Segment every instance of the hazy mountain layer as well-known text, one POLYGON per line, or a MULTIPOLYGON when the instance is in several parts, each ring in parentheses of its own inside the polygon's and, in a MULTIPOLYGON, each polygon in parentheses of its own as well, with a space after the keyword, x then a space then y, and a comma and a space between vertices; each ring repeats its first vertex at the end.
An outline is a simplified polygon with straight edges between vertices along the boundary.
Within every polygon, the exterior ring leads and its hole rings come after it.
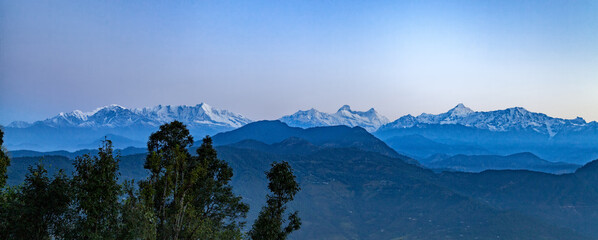
POLYGON ((523 152, 529 152, 549 161, 582 164, 598 158, 598 122, 587 122, 580 118, 570 120, 550 117, 541 113, 530 112, 522 108, 511 108, 503 110, 484 112, 476 112, 460 104, 446 113, 434 115, 430 114, 422 114, 416 117, 409 115, 400 118, 393 122, 380 127, 374 134, 387 143, 398 152, 421 160, 437 154, 454 155, 458 154, 473 155, 508 155, 523 152))
POLYGON ((493 155, 464 155, 460 154, 451 157, 447 156, 443 158, 437 156, 430 159, 419 161, 425 166, 429 168, 451 171, 470 172, 481 172, 487 170, 528 170, 542 172, 559 174, 575 172, 580 166, 580 165, 558 162, 550 162, 542 159, 531 153, 519 153, 505 156, 493 155))

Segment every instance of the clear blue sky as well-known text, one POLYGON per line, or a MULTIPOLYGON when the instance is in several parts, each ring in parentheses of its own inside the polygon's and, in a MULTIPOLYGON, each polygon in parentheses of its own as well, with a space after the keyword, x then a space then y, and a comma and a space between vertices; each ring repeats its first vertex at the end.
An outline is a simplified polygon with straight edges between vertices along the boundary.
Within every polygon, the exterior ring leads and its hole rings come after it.
POLYGON ((598 120, 598 1, 260 1, 52 1, 0 0, 0 125, 16 120, 37 120, 76 109, 88 111, 100 106, 116 103, 128 107, 140 107, 161 104, 195 104, 202 102, 243 114, 253 119, 273 119, 300 109, 314 108, 331 112, 345 104, 364 110, 374 107, 392 120, 404 114, 434 113, 443 112, 461 102, 475 110, 491 110, 517 106, 559 117, 571 118, 581 116, 588 120, 598 120))

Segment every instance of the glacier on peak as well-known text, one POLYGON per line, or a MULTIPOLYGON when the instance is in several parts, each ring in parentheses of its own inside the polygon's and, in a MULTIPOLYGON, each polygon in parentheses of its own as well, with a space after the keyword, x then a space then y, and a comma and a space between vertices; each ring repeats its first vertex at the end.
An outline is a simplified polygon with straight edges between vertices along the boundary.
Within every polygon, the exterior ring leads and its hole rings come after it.
MULTIPOLYGON (((572 130, 580 131, 589 127, 593 129, 598 128, 598 124, 594 122, 588 123, 583 118, 567 119, 554 118, 542 113, 531 112, 521 107, 514 107, 501 110, 489 111, 475 111, 460 103, 445 113, 435 114, 423 113, 417 116, 407 115, 401 117, 392 122, 372 108, 366 111, 353 111, 349 105, 343 105, 334 113, 321 112, 313 108, 306 110, 300 110, 291 115, 283 116, 279 120, 286 123, 290 126, 306 128, 310 127, 344 125, 352 127, 359 126, 370 132, 416 127, 425 124, 456 124, 481 129, 500 132, 515 130, 532 130, 552 137, 560 132, 572 130)), ((42 121, 31 123, 16 121, 6 126, 13 128, 26 128, 34 125, 54 127, 109 128, 138 126, 155 127, 176 120, 181 121, 191 128, 205 126, 216 127, 220 129, 231 129, 240 127, 253 121, 241 115, 225 110, 217 109, 203 102, 192 106, 188 105, 158 105, 150 107, 136 108, 127 108, 117 104, 113 104, 97 108, 89 113, 78 110, 60 114, 42 121)))
POLYGON ((380 131, 398 128, 408 128, 417 126, 421 124, 457 124, 469 127, 503 132, 505 131, 530 129, 536 132, 546 134, 552 137, 561 131, 567 129, 573 129, 586 126, 587 122, 579 117, 575 119, 563 119, 550 117, 542 113, 531 112, 522 107, 515 107, 502 110, 489 111, 485 112, 481 111, 474 111, 460 103, 456 106, 445 113, 437 114, 433 114, 423 113, 416 117, 409 115, 404 116, 392 122, 380 127, 380 131))
POLYGON ((457 106, 448 111, 452 116, 465 116, 475 112, 473 110, 465 106, 464 104, 460 103, 457 106))
POLYGON ((32 124, 21 122, 12 123, 8 126, 19 128, 27 127, 31 125, 44 125, 52 127, 107 127, 111 128, 118 127, 126 127, 138 125, 143 126, 158 126, 176 120, 180 121, 191 127, 199 125, 209 125, 221 127, 237 128, 253 121, 241 115, 224 110, 214 108, 204 103, 193 106, 181 105, 177 106, 165 105, 161 105, 150 107, 129 109, 119 105, 115 104, 97 108, 89 112, 85 112, 78 110, 66 113, 62 112, 56 116, 32 124))
POLYGON ((353 111, 349 105, 344 105, 335 113, 324 113, 312 108, 308 110, 301 110, 291 115, 284 116, 278 120, 284 122, 290 126, 306 128, 312 127, 325 126, 345 125, 352 127, 358 126, 363 128, 370 132, 376 131, 381 126, 389 122, 390 122, 387 118, 379 114, 372 108, 367 111, 353 111))
POLYGON ((348 111, 351 112, 351 109, 349 105, 344 105, 340 108, 339 108, 338 112, 344 111, 348 111))

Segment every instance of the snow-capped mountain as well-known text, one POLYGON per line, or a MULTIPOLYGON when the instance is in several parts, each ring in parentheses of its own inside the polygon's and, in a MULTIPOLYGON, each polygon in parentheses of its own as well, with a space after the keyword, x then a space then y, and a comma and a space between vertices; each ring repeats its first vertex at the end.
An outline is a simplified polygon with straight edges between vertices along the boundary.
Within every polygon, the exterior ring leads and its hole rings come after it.
POLYGON ((6 136, 6 146, 11 149, 23 149, 47 151, 56 150, 76 150, 82 148, 96 148, 99 142, 107 135, 112 140, 116 147, 144 147, 150 134, 158 129, 160 125, 177 120, 183 122, 187 127, 192 135, 199 140, 205 136, 235 129, 253 121, 244 116, 224 110, 214 108, 204 103, 193 106, 166 106, 160 105, 152 107, 130 109, 117 105, 111 105, 99 108, 90 112, 85 112, 78 110, 66 113, 61 113, 48 119, 32 123, 20 122, 13 122, 5 128, 6 136))
POLYGON ((439 124, 443 125, 450 124, 455 124, 482 129, 501 132, 515 130, 523 130, 530 129, 540 133, 549 135, 551 137, 564 130, 574 130, 581 129, 589 124, 582 118, 570 119, 566 119, 554 118, 542 113, 534 113, 520 107, 509 108, 504 110, 488 111, 489 112, 474 111, 462 104, 458 104, 457 106, 445 113, 437 114, 438 115, 424 113, 416 117, 411 115, 407 115, 381 127, 380 131, 392 129, 408 128, 424 124, 439 124))
POLYGON ((357 126, 363 127, 365 129, 370 132, 376 131, 381 126, 390 122, 387 118, 381 115, 372 108, 367 111, 354 111, 347 105, 343 105, 337 112, 332 114, 321 112, 313 108, 305 111, 299 111, 291 115, 284 116, 278 120, 284 122, 290 126, 306 128, 321 126, 327 126, 344 125, 352 127, 357 126))
POLYGON ((200 126, 215 126, 222 127, 237 128, 253 121, 241 115, 224 110, 214 108, 204 103, 193 106, 180 106, 160 105, 152 107, 129 109, 115 104, 99 108, 90 112, 84 112, 77 110, 67 113, 61 113, 56 116, 30 124, 22 122, 13 122, 7 127, 19 128, 23 128, 35 125, 42 125, 52 127, 79 127, 100 128, 105 127, 109 128, 138 126, 155 127, 176 120, 183 122, 190 128, 200 126))

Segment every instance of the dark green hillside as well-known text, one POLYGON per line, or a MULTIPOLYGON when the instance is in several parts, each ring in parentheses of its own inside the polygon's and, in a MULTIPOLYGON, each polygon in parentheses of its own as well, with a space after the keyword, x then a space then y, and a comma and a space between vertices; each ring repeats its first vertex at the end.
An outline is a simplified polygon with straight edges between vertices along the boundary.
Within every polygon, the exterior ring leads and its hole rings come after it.
MULTIPOLYGON (((293 147, 300 141, 294 139, 271 145, 253 142, 257 149, 249 148, 246 142, 241 149, 235 145, 217 147, 219 157, 229 162, 234 171, 233 184, 235 191, 242 196, 250 205, 249 222, 254 220, 264 200, 267 183, 263 172, 267 170, 271 162, 285 160, 292 165, 302 188, 292 207, 298 210, 303 221, 302 229, 293 234, 293 239, 391 239, 399 237, 410 239, 493 239, 499 236, 504 239, 584 239, 571 231, 547 224, 537 218, 527 216, 516 212, 497 209, 491 204, 470 198, 465 192, 475 192, 470 190, 457 193, 448 186, 443 186, 437 182, 437 175, 430 171, 380 154, 353 149, 323 148, 315 146, 306 154, 299 154, 293 147)), ((123 156, 120 164, 121 179, 139 179, 145 176, 143 165, 145 154, 123 156)), ((52 162, 52 166, 68 167, 71 160, 63 157, 46 157, 45 161, 52 162)), ((17 159, 9 169, 19 169, 26 164, 33 164, 38 158, 30 158, 25 161, 17 159)), ((10 174, 10 181, 19 182, 16 170, 10 174)), ((306 145, 304 141, 299 149, 306 150, 306 145)), ((550 178, 551 175, 531 173, 550 178)), ((538 195, 533 192, 529 195, 538 195)))
POLYGON ((55 175, 60 169, 64 169, 66 174, 70 174, 74 168, 72 164, 72 159, 62 156, 47 155, 49 156, 37 157, 25 157, 11 158, 11 164, 8 168, 7 172, 8 178, 7 185, 12 186, 18 185, 24 182, 25 177, 28 172, 28 167, 33 166, 40 161, 48 171, 48 174, 51 176, 55 175))
MULTIPOLYGON (((495 239, 499 236, 504 239, 585 239, 570 231, 545 224, 541 221, 515 212, 498 211, 486 204, 455 192, 434 182, 436 175, 432 172, 379 154, 351 149, 322 149, 308 155, 286 154, 264 152, 263 146, 258 150, 228 146, 218 147, 219 156, 228 161, 234 169, 238 169, 233 180, 236 187, 252 207, 263 199, 265 179, 258 174, 266 169, 270 161, 286 160, 294 167, 302 188, 296 199, 296 207, 300 212, 304 223, 301 230, 294 234, 297 239, 392 239, 400 237, 407 239, 486 239, 495 239)), ((255 216, 257 209, 251 209, 250 216, 255 216)))
POLYGON ((592 185, 598 187, 598 160, 594 160, 594 161, 588 163, 577 170, 575 174, 577 176, 581 179, 585 181, 590 185, 592 185))
POLYGON ((595 176, 598 175, 598 169, 594 168, 594 161, 573 174, 556 175, 527 171, 513 171, 509 170, 501 171, 490 170, 475 174, 471 173, 443 173, 438 181, 461 194, 467 195, 482 202, 486 202, 498 209, 517 211, 538 218, 543 219, 548 223, 573 229, 587 236, 598 236, 598 187, 595 176))
POLYGON ((244 140, 240 142, 228 145, 227 146, 244 149, 251 149, 259 151, 280 154, 288 154, 305 155, 310 154, 323 149, 323 147, 317 146, 305 140, 295 137, 291 137, 281 142, 272 144, 268 144, 254 140, 244 140))
POLYGON ((542 159, 531 153, 527 152, 525 153, 519 153, 505 156, 493 155, 457 155, 436 161, 427 162, 423 163, 426 167, 436 169, 444 169, 453 171, 470 172, 480 172, 486 170, 528 170, 559 174, 576 172, 574 171, 581 166, 575 164, 555 162, 550 162, 542 159))
POLYGON ((345 148, 357 148, 366 151, 370 151, 393 157, 400 157, 398 153, 389 147, 383 142, 369 133, 364 129, 360 127, 355 127, 351 128, 346 126, 319 127, 304 129, 295 127, 291 127, 279 121, 258 121, 232 131, 216 134, 213 138, 215 145, 226 145, 240 142, 244 140, 254 140, 268 144, 278 143, 291 138, 300 138, 312 144, 324 147, 345 148))
MULTIPOLYGON (((21 184, 25 178, 29 166, 33 166, 40 161, 48 171, 49 176, 55 175, 61 169, 63 169, 67 175, 71 175, 74 169, 73 164, 74 159, 68 158, 64 156, 44 155, 46 156, 32 157, 19 157, 11 159, 11 166, 8 167, 8 179, 7 184, 10 186, 15 186, 21 184)), ((146 154, 137 154, 133 155, 121 156, 120 167, 120 177, 119 182, 123 182, 126 180, 139 180, 146 177, 147 173, 143 166, 145 160, 146 154)))
MULTIPOLYGON (((17 150, 9 152, 10 157, 14 158, 23 157, 30 157, 55 156, 62 156, 73 159, 76 157, 81 156, 85 154, 89 154, 93 155, 98 153, 98 149, 82 149, 75 151, 71 152, 62 150, 63 151, 57 151, 43 152, 27 150, 17 150)), ((128 148, 114 150, 114 151, 122 156, 144 153, 147 153, 147 148, 127 147, 128 148)))
POLYGON ((450 155, 461 154, 489 154, 489 151, 474 144, 468 144, 455 141, 452 143, 442 143, 434 141, 418 134, 412 134, 414 135, 397 136, 388 138, 383 141, 398 152, 418 159, 422 159, 422 164, 424 159, 436 154, 446 154, 450 155))

